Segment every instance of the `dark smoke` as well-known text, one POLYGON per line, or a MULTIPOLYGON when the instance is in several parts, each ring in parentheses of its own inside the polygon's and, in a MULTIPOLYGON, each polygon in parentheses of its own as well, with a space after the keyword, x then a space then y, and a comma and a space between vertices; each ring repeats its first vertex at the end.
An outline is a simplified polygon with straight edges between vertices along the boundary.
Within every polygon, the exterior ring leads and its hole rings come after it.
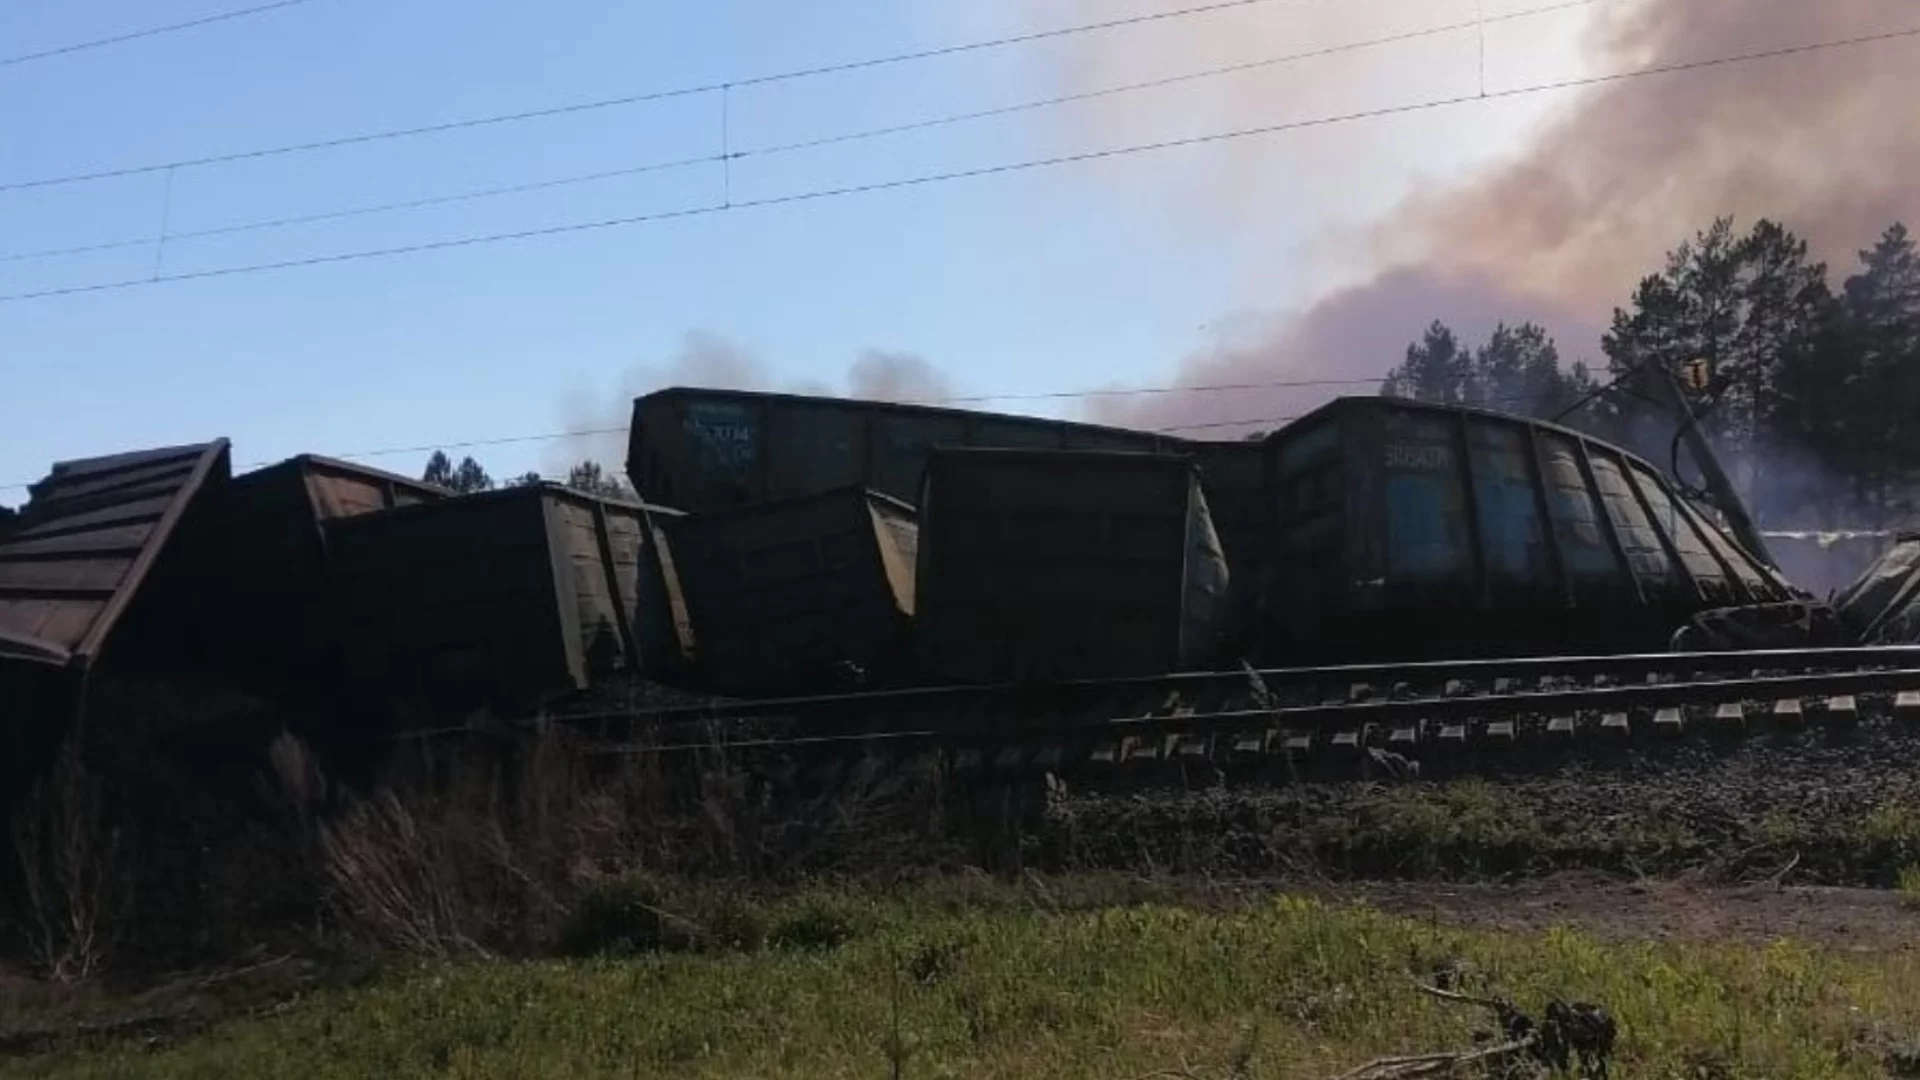
POLYGON ((573 463, 589 458, 621 472, 626 456, 626 427, 630 423, 633 399, 664 387, 683 386, 841 396, 888 401, 931 401, 954 396, 950 380, 938 367, 920 355, 902 351, 865 349, 849 365, 842 389, 809 379, 779 379, 760 356, 739 343, 706 329, 687 332, 679 352, 664 364, 635 366, 624 372, 612 394, 581 390, 568 395, 562 406, 567 430, 596 432, 571 438, 550 448, 543 461, 543 473, 562 476, 573 463))
MULTIPOLYGON (((1742 226, 1768 216, 1806 237, 1839 278, 1851 270, 1854 254, 1894 220, 1920 218, 1920 136, 1912 126, 1912 72, 1920 60, 1920 41, 1898 40, 1617 82, 1589 91, 1514 158, 1452 187, 1416 192, 1371 229, 1376 272, 1366 283, 1323 297, 1302 313, 1273 319, 1258 340, 1213 348, 1185 359, 1177 376, 1182 385, 1383 374, 1428 321, 1439 317, 1473 340, 1491 319, 1539 321, 1557 333, 1563 358, 1596 357, 1598 331, 1641 276, 1660 268, 1665 252, 1719 215, 1734 214, 1742 226)), ((1620 72, 1920 27, 1920 7, 1911 0, 1657 0, 1631 5, 1602 3, 1589 46, 1596 72, 1620 72)), ((1220 395, 1195 394, 1099 403, 1095 415, 1106 421, 1153 427, 1297 412, 1334 394, 1330 391, 1274 391, 1220 395)), ((1446 113, 1472 124, 1470 110, 1446 113)))
POLYGON ((855 398, 897 402, 933 402, 956 396, 947 376, 924 358, 912 353, 869 349, 862 352, 849 369, 847 376, 848 393, 855 398))

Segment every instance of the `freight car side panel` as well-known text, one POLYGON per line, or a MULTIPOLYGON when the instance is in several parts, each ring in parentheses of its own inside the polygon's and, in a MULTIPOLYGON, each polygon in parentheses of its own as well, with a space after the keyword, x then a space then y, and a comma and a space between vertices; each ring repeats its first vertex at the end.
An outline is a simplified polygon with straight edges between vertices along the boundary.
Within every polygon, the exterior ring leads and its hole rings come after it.
POLYGON ((1211 519, 1231 569, 1249 586, 1260 573, 1268 530, 1269 494, 1266 451, 1259 442, 1195 443, 1190 452, 1200 469, 1202 486, 1211 519))
POLYGON ((1629 487, 1618 460, 1609 452, 1595 448, 1589 450, 1588 457, 1595 487, 1629 569, 1648 596, 1657 596, 1668 591, 1672 571, 1660 537, 1655 533, 1637 497, 1629 487))
POLYGON ((796 404, 777 409, 767 408, 761 428, 766 437, 767 451, 763 467, 767 492, 802 493, 846 488, 860 484, 866 473, 868 430, 866 415, 832 404, 796 404))
POLYGON ((1850 585, 1835 597, 1834 605, 1851 630, 1869 640, 1881 640, 1893 643, 1920 643, 1920 532, 1902 535, 1850 585))
POLYGON ((935 673, 970 681, 1089 678, 1173 670, 1208 656, 1217 644, 1230 580, 1191 463, 1183 458, 1131 453, 974 451, 940 453, 929 461, 922 520, 918 633, 922 662, 935 673))
POLYGON ((648 465, 643 475, 631 477, 647 496, 681 508, 748 501, 764 488, 764 406, 759 402, 721 397, 657 398, 637 412, 633 436, 637 441, 643 433, 653 433, 658 443, 648 451, 648 465))
POLYGON ((1726 568, 1714 554, 1693 519, 1681 513, 1659 477, 1643 466, 1629 463, 1630 472, 1649 507, 1651 527, 1669 538, 1684 570, 1697 584, 1700 595, 1711 605, 1725 605, 1739 603, 1739 595, 1726 568))
POLYGON ((1328 420, 1300 430, 1291 430, 1274 454, 1273 519, 1276 525, 1268 544, 1270 566, 1288 608, 1327 610, 1345 601, 1351 577, 1366 571, 1347 565, 1351 528, 1348 515, 1356 500, 1350 500, 1343 448, 1342 429, 1328 420))
POLYGON ((1461 468, 1453 427, 1447 416, 1383 413, 1380 467, 1384 485, 1385 573, 1391 586, 1454 586, 1471 579, 1473 562, 1461 468))
POLYGON ((632 618, 641 603, 642 566, 645 549, 643 524, 637 511, 583 498, 552 497, 548 504, 548 524, 558 559, 568 569, 563 615, 574 625, 588 672, 638 671, 646 666, 632 618))
POLYGON ((1722 530, 1704 518, 1696 508, 1681 500, 1676 503, 1681 513, 1691 521, 1697 531, 1723 563, 1732 567, 1750 602, 1758 603, 1773 602, 1787 599, 1786 591, 1763 572, 1752 556, 1736 543, 1722 530))
POLYGON ((705 680, 714 687, 750 690, 804 687, 830 677, 835 664, 848 661, 878 675, 893 674, 906 647, 913 595, 899 567, 910 561, 914 532, 911 513, 904 505, 855 487, 804 499, 788 500, 687 516, 671 529, 674 554, 692 621, 699 666, 705 680))
POLYGON ((1467 421, 1469 462, 1485 571, 1490 589, 1497 594, 1531 590, 1550 591, 1557 589, 1556 572, 1536 494, 1531 441, 1525 428, 1473 418, 1467 421))
POLYGON ((910 503, 917 502, 927 454, 938 447, 967 445, 970 421, 964 416, 879 412, 874 414, 872 424, 873 454, 871 488, 910 503))
POLYGON ((1579 446, 1572 438, 1555 433, 1538 434, 1542 471, 1554 539, 1565 569, 1577 592, 1603 592, 1619 586, 1623 575, 1619 560, 1607 536, 1606 528, 1580 466, 1579 446))
POLYGON ((523 703, 545 693, 586 687, 584 651, 563 618, 543 493, 530 488, 344 520, 330 525, 343 662, 351 676, 403 696, 418 693, 445 707, 464 708, 492 701, 523 703))
POLYGON ((649 501, 687 510, 707 510, 814 494, 859 484, 904 501, 916 498, 927 449, 942 446, 979 446, 1161 450, 1181 446, 1181 440, 1151 434, 1052 420, 924 406, 795 395, 675 388, 636 399, 627 466, 630 478, 649 501))
POLYGON ((1551 424, 1476 409, 1379 398, 1343 398, 1267 438, 1275 493, 1272 586, 1262 590, 1262 643, 1268 662, 1455 655, 1533 649, 1660 648, 1680 621, 1706 605, 1786 599, 1786 588, 1718 530, 1712 530, 1644 463, 1619 449, 1551 424))

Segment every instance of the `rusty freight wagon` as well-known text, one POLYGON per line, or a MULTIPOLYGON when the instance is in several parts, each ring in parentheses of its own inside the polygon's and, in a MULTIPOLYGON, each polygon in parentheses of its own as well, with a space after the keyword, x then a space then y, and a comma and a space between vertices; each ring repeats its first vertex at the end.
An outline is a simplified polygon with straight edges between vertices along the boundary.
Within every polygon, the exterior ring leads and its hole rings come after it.
POLYGON ((628 477, 647 499, 690 512, 813 494, 840 488, 865 487, 908 502, 916 499, 927 452, 936 446, 1159 451, 1178 450, 1182 441, 1165 436, 1086 424, 937 407, 796 395, 675 387, 636 399, 630 431, 628 477))
POLYGON ((1383 398, 1341 398, 1269 437, 1274 504, 1273 579, 1261 598, 1259 654, 1269 663, 1296 663, 1310 660, 1442 658, 1483 654, 1662 649, 1685 619, 1708 608, 1789 600, 1793 589, 1714 525, 1640 458, 1569 429, 1493 412, 1383 398))
POLYGON ((205 550, 207 587, 236 617, 226 621, 220 649, 222 674, 231 684, 277 693, 308 693, 338 678, 327 659, 325 609, 330 594, 326 523, 367 513, 441 501, 454 493, 407 477, 314 455, 302 455, 238 476, 221 492, 214 517, 217 530, 205 550), (271 613, 271 618, 237 617, 242 613, 271 613))
POLYGON ((674 511, 593 496, 555 484, 540 483, 339 519, 327 523, 333 605, 329 616, 342 682, 358 693, 363 691, 447 711, 487 706, 502 711, 524 710, 551 696, 587 689, 604 677, 668 671, 682 660, 685 641, 671 559, 658 525, 674 511))
POLYGON ((914 570, 918 529, 912 506, 858 486, 818 494, 687 515, 671 525, 674 553, 693 628, 699 679, 704 688, 744 693, 844 689, 902 680, 911 670, 911 621, 915 613, 914 570))
POLYGON ((969 682, 1026 681, 1152 675, 1221 661, 1230 578, 1194 463, 1186 456, 1119 452, 974 450, 939 451, 929 457, 922 500, 922 534, 917 567, 917 637, 921 664, 931 674, 969 682))
POLYGON ((130 676, 165 675, 196 660, 198 628, 215 615, 198 596, 180 558, 189 536, 203 531, 210 499, 229 480, 229 444, 224 440, 56 463, 47 477, 30 487, 30 500, 0 543, 0 717, 0 786, 29 775, 85 700, 88 680, 98 672, 130 676))
POLYGON ((1884 552, 1875 560, 1847 587, 1834 597, 1834 605, 1846 626, 1863 641, 1871 643, 1909 644, 1920 643, 1920 531, 1899 533, 1884 552))

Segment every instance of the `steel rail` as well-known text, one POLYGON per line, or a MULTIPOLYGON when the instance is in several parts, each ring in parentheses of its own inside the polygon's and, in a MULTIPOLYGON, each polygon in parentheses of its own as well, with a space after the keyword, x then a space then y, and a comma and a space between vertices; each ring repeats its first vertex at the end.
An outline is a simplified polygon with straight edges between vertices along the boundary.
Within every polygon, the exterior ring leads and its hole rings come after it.
MULTIPOLYGON (((628 736, 643 730, 679 724, 761 718, 815 719, 824 715, 862 717, 1001 708, 1022 716, 1136 692, 1142 699, 1153 694, 1249 685, 1249 671, 1244 669, 1037 684, 947 685, 837 694, 729 700, 710 704, 554 713, 545 722, 573 726, 598 723, 602 735, 612 735, 608 723, 628 736)), ((1397 684, 1436 685, 1454 681, 1477 683, 1499 679, 1582 678, 1795 670, 1816 667, 1920 666, 1920 645, 1818 647, 1793 649, 1499 658, 1252 669, 1265 686, 1281 690, 1334 685, 1368 685, 1387 693, 1397 684)))
POLYGON ((1909 667, 1630 685, 1231 709, 1160 715, 1118 715, 989 726, 934 723, 881 731, 810 731, 804 735, 712 739, 698 742, 601 744, 597 750, 612 753, 676 753, 798 749, 830 746, 903 747, 911 749, 945 746, 995 750, 1132 738, 1295 732, 1318 736, 1405 724, 1563 717, 1597 713, 1636 714, 1641 721, 1653 710, 1920 691, 1920 667, 1909 667))

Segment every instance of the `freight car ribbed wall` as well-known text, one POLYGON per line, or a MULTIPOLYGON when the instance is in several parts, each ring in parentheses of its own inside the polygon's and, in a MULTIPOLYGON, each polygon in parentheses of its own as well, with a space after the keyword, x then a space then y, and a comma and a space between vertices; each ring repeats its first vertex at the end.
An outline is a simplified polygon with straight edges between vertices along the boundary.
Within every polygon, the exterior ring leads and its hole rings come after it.
POLYGON ((915 609, 913 574, 918 528, 913 509, 901 501, 855 486, 810 496, 687 515, 671 528, 674 555, 691 617, 698 671, 703 685, 737 693, 853 687, 853 672, 837 665, 854 664, 872 684, 903 678, 910 669, 910 621, 915 609))
POLYGON ((1566 429, 1496 413, 1378 398, 1339 399, 1266 440, 1272 468, 1274 585, 1262 598, 1263 656, 1280 663, 1325 656, 1407 658, 1504 650, 1658 648, 1686 617, 1707 607, 1785 599, 1788 589, 1682 499, 1646 464, 1614 447, 1566 429))
POLYGON ((600 499, 550 484, 505 490, 333 521, 327 527, 334 585, 333 632, 349 682, 404 696, 418 695, 439 708, 465 708, 483 704, 522 708, 548 694, 584 689, 596 678, 671 658, 676 644, 657 637, 670 632, 670 581, 661 581, 648 522, 671 512, 600 499))
POLYGON ((975 449, 940 451, 929 457, 923 498, 916 633, 922 665, 933 674, 966 681, 1090 678, 1167 672, 1218 659, 1230 580, 1193 463, 1186 457, 1113 452, 1033 452, 975 449))
POLYGON ((1249 582, 1262 555, 1269 524, 1268 454, 1261 443, 1254 441, 1232 442, 1193 442, 1183 449, 1197 464, 1210 515, 1226 556, 1238 578, 1244 571, 1249 582))
POLYGON ((1834 605, 1849 628, 1865 640, 1899 644, 1920 643, 1920 532, 1904 533, 1850 585, 1835 596, 1834 605))
POLYGON ((672 387, 635 400, 627 470, 637 490, 651 501, 689 511, 706 510, 861 486, 907 501, 916 499, 927 453, 937 446, 1174 451, 1182 441, 1159 435, 1076 423, 943 408, 806 396, 672 387))
POLYGON ((219 496, 210 543, 199 553, 208 564, 205 578, 228 612, 273 613, 269 618, 230 619, 219 631, 219 674, 230 684, 259 690, 304 693, 331 677, 326 664, 319 661, 325 650, 328 563, 323 524, 328 521, 451 498, 452 493, 402 476, 313 455, 303 455, 236 477, 219 496))

